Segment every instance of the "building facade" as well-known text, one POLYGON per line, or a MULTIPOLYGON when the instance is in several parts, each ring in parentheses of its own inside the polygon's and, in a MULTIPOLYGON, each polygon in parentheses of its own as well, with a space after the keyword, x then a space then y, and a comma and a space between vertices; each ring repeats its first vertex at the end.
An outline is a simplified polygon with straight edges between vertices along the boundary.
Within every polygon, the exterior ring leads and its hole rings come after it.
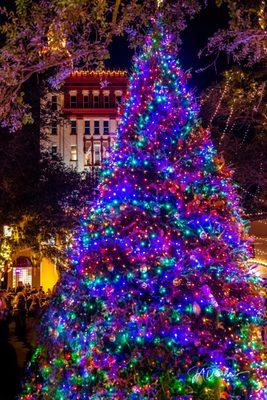
MULTIPOLYGON (((42 143, 51 153, 60 155, 66 165, 74 168, 79 172, 86 171, 96 173, 100 167, 103 159, 108 156, 109 149, 115 141, 119 118, 119 111, 122 99, 126 93, 128 81, 126 71, 87 71, 85 72, 75 72, 67 78, 60 93, 54 94, 49 94, 48 102, 50 103, 48 114, 52 114, 50 128, 46 127, 47 139, 42 143)), ((19 283, 27 284, 38 289, 41 285, 44 290, 52 289, 58 279, 58 272, 56 266, 50 259, 43 257, 39 258, 30 248, 20 248, 13 255, 0 277, 0 287, 17 287, 19 283)))
POLYGON ((52 105, 52 109, 61 109, 64 118, 59 123, 52 121, 50 131, 48 134, 48 144, 52 154, 60 154, 66 165, 71 166, 80 172, 97 170, 101 165, 103 158, 107 157, 110 148, 115 141, 119 118, 119 110, 122 98, 126 93, 128 81, 126 71, 79 71, 71 74, 66 80, 61 94, 50 94, 50 100, 52 105))

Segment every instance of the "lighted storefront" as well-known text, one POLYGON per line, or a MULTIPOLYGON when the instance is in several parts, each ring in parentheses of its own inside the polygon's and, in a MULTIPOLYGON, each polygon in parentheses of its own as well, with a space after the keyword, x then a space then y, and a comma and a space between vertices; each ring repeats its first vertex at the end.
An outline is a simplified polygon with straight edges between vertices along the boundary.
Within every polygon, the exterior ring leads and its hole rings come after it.
POLYGON ((12 285, 13 287, 17 287, 20 281, 24 284, 22 285, 28 285, 32 286, 33 280, 33 265, 31 261, 28 257, 22 256, 20 256, 14 261, 12 271, 12 285))

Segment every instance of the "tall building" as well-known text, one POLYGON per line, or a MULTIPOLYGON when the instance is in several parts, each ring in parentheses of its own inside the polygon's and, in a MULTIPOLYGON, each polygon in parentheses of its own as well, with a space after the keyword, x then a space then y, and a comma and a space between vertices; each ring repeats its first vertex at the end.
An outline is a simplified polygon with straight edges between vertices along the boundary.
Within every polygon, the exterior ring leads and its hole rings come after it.
POLYGON ((63 113, 63 120, 59 123, 52 121, 49 136, 49 146, 52 153, 56 153, 60 154, 66 164, 75 168, 80 172, 88 170, 91 171, 97 170, 100 166, 103 158, 107 156, 110 147, 115 140, 119 117, 118 116, 118 111, 122 99, 126 92, 128 82, 126 71, 104 71, 81 71, 72 73, 66 80, 61 94, 51 94, 52 109, 60 108, 63 113))
MULTIPOLYGON (((109 148, 116 139, 116 134, 119 118, 119 110, 122 99, 126 92, 128 81, 126 71, 86 71, 72 73, 66 80, 60 93, 48 95, 51 106, 47 110, 47 114, 52 116, 52 120, 47 132, 47 140, 43 143, 52 153, 61 155, 66 165, 71 166, 80 172, 84 171, 97 172, 101 164, 103 158, 107 156, 109 148)), ((6 265, 0 277, 0 286, 15 287, 21 282, 38 288, 41 284, 45 290, 53 287, 58 278, 57 266, 49 259, 44 257, 40 258, 29 248, 19 248, 13 256, 11 265, 6 265)))

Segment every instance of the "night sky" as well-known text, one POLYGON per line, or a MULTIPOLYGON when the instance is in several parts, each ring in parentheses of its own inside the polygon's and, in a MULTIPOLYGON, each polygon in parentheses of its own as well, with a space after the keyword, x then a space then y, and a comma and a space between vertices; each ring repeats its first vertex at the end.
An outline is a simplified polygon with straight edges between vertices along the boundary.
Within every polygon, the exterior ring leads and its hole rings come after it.
MULTIPOLYGON (((211 63, 212 59, 210 58, 203 57, 199 59, 198 54, 199 50, 206 46, 208 37, 221 28, 227 26, 227 11, 225 7, 218 8, 214 4, 210 5, 202 11, 198 16, 188 23, 188 28, 182 33, 182 46, 179 55, 182 66, 184 70, 191 70, 192 78, 188 82, 191 88, 195 89, 198 94, 212 82, 220 79, 220 74, 227 65, 225 57, 221 56, 217 61, 217 70, 213 67, 208 68, 205 72, 197 73, 195 71, 208 65, 211 63)), ((111 56, 111 60, 107 62, 107 68, 124 69, 131 71, 133 51, 129 48, 128 43, 126 38, 116 38, 110 48, 111 56)))

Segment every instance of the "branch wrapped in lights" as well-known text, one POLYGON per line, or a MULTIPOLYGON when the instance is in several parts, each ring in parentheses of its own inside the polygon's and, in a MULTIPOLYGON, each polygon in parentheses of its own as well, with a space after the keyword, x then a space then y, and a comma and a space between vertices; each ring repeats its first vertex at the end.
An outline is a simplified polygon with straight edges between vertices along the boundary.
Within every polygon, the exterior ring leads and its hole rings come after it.
POLYGON ((153 32, 147 39, 144 52, 136 61, 115 148, 103 172, 99 188, 100 196, 89 214, 83 217, 81 230, 74 240, 70 253, 70 268, 61 278, 51 305, 43 320, 40 343, 30 364, 30 375, 21 398, 25 400, 46 399, 115 399, 119 400, 160 399, 226 399, 236 395, 241 399, 264 400, 263 371, 263 348, 260 335, 263 302, 259 278, 252 275, 245 261, 251 256, 251 245, 236 193, 231 180, 231 173, 213 147, 208 131, 202 129, 197 118, 198 109, 193 97, 186 87, 186 78, 172 49, 172 37, 166 33, 160 21, 153 22, 153 32))

